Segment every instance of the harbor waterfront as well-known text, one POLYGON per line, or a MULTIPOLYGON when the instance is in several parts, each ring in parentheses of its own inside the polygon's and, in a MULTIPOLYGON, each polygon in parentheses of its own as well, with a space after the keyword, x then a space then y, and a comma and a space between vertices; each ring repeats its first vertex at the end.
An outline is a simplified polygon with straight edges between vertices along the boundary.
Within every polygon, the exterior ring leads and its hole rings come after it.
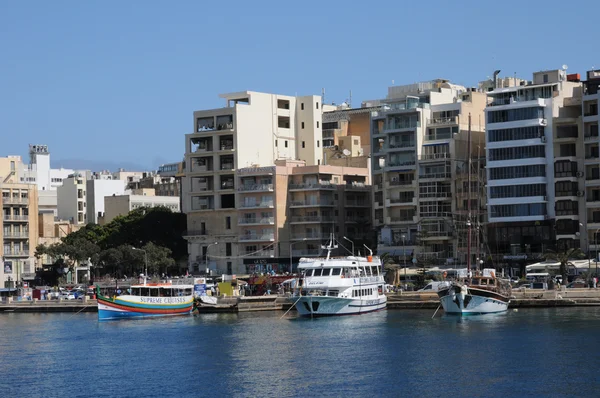
POLYGON ((465 318, 450 316, 431 318, 432 311, 385 311, 352 317, 308 319, 294 317, 280 320, 280 313, 210 314, 199 316, 106 322, 98 323, 96 314, 0 314, 0 366, 3 370, 0 386, 4 396, 64 396, 66 391, 73 397, 106 396, 184 397, 211 396, 406 396, 425 397, 442 395, 500 397, 514 396, 587 397, 598 395, 597 370, 600 366, 596 334, 600 327, 600 308, 557 308, 511 311, 504 314, 465 318))

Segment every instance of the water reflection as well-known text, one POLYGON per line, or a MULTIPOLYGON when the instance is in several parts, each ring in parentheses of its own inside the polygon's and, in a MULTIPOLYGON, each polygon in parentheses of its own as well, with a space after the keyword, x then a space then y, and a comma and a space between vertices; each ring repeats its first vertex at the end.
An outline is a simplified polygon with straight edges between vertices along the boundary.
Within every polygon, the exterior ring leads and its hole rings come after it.
POLYGON ((109 395, 124 396, 288 396, 422 396, 445 395, 498 397, 513 396, 595 396, 595 369, 600 366, 596 336, 600 326, 600 308, 549 308, 470 317, 438 316, 431 320, 432 311, 385 311, 359 316, 308 319, 280 318, 281 313, 207 314, 200 316, 108 322, 98 322, 95 314, 0 314, 0 366, 3 370, 0 386, 3 395, 36 396, 63 391, 57 380, 69 379, 67 391, 83 396, 109 395))

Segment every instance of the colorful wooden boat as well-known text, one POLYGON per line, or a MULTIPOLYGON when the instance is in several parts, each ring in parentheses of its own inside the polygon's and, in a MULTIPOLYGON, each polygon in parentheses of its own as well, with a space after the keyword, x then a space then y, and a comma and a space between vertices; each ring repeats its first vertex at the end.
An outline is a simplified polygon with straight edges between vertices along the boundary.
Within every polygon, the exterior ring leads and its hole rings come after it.
POLYGON ((101 295, 99 287, 97 287, 98 317, 99 320, 107 320, 127 318, 187 315, 192 312, 194 303, 193 292, 193 285, 174 285, 170 283, 146 283, 148 284, 133 285, 128 289, 127 293, 118 296, 108 297, 101 295))

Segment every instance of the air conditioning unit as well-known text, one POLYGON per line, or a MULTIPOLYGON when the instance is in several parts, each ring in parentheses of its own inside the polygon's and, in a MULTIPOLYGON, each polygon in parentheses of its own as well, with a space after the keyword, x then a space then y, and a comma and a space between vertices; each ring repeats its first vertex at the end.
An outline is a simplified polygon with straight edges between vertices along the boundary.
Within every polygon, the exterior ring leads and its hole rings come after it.
POLYGON ((585 192, 583 191, 577 191, 577 196, 579 197, 583 197, 585 194, 585 192))
POLYGON ((540 138, 541 142, 545 143, 546 141, 546 137, 545 136, 541 136, 540 138))
POLYGON ((578 178, 582 178, 584 176, 584 172, 580 172, 582 171, 578 172, 577 171, 576 175, 578 178))

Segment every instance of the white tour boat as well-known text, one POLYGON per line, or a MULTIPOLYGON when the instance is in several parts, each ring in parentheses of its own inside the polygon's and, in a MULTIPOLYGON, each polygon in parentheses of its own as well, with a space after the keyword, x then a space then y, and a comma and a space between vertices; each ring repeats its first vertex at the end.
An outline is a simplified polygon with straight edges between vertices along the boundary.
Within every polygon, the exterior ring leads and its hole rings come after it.
POLYGON ((338 247, 332 243, 323 249, 327 249, 327 258, 301 258, 298 267, 301 276, 296 286, 298 287, 292 299, 299 314, 303 316, 324 316, 360 314, 380 310, 386 308, 387 298, 385 294, 385 284, 382 272, 380 258, 371 255, 364 257, 351 256, 338 258, 331 258, 331 250, 338 247))

